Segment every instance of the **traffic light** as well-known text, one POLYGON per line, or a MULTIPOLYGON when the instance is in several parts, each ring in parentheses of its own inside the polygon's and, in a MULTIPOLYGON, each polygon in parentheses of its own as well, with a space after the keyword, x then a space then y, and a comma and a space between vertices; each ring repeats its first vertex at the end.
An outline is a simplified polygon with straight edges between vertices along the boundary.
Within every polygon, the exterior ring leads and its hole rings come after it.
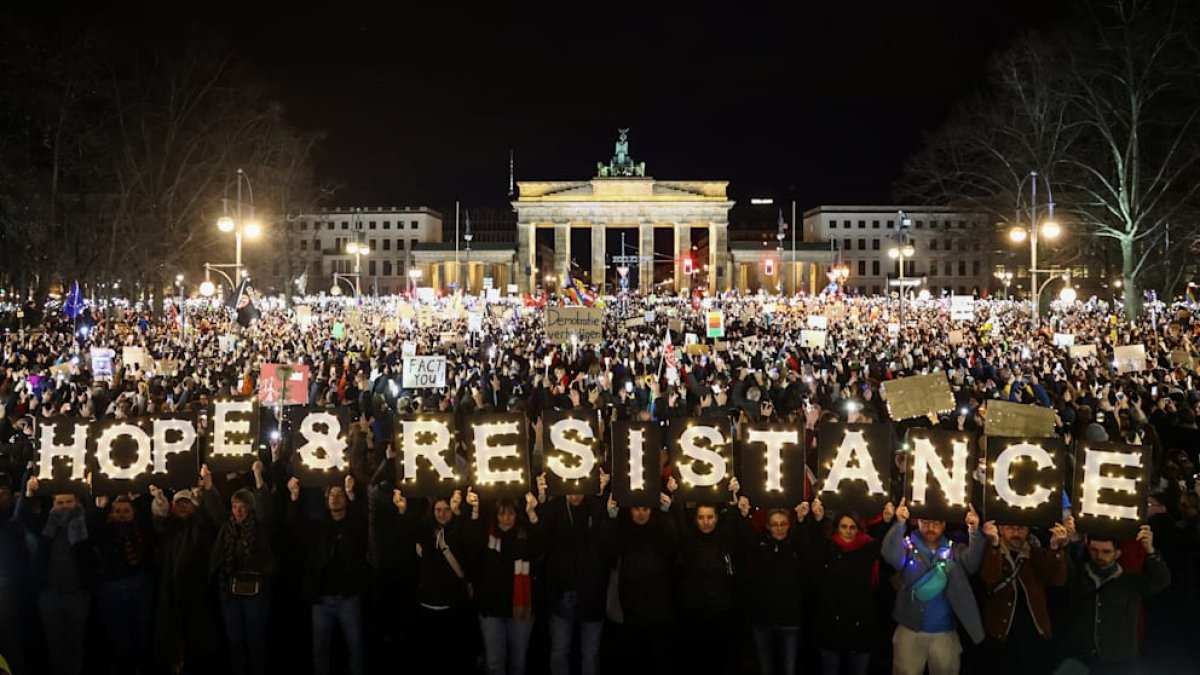
POLYGON ((774 258, 769 257, 764 260, 764 271, 767 276, 771 276, 775 274, 775 262, 774 258))
POLYGON ((682 259, 683 271, 683 275, 691 275, 693 272, 693 261, 690 256, 686 256, 682 259))

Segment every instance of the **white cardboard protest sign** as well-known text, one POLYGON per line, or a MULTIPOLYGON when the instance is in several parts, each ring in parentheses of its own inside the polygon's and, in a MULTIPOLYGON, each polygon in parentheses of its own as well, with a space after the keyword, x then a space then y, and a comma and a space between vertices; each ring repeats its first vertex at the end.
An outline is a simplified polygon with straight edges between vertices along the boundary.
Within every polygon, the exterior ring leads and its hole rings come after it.
POLYGON ((446 377, 446 357, 441 355, 435 356, 404 356, 403 361, 403 369, 402 386, 407 389, 445 387, 446 377))
POLYGON ((969 321, 974 319, 974 297, 966 295, 955 295, 951 297, 950 312, 951 320, 958 321, 969 321))

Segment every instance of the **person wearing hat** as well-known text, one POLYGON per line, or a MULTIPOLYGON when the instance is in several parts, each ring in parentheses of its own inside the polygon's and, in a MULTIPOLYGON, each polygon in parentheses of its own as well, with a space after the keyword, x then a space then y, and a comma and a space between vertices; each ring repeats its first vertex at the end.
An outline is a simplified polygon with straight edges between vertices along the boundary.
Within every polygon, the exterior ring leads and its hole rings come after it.
POLYGON ((234 493, 227 509, 213 487, 208 465, 202 466, 202 504, 219 527, 209 560, 209 574, 216 582, 228 643, 231 672, 235 675, 260 675, 266 672, 266 648, 270 603, 270 581, 275 568, 270 531, 270 500, 263 474, 264 464, 257 459, 252 466, 256 490, 241 488, 234 493))
POLYGON ((198 672, 215 669, 214 657, 220 647, 220 638, 217 632, 217 619, 207 584, 207 566, 216 528, 206 512, 199 510, 200 501, 195 489, 183 489, 176 491, 170 501, 162 490, 152 484, 149 489, 152 499, 151 507, 154 529, 158 539, 160 561, 155 598, 153 649, 154 662, 174 672, 187 670, 198 672))
POLYGON ((986 541, 979 529, 979 518, 970 504, 965 521, 969 532, 968 546, 951 544, 945 536, 945 521, 918 519, 918 532, 905 536, 910 512, 903 499, 895 514, 895 522, 884 537, 882 552, 884 560, 900 573, 902 586, 897 593, 893 616, 898 624, 893 639, 893 674, 898 675, 921 675, 928 664, 930 675, 951 675, 959 672, 962 649, 957 630, 960 623, 975 644, 982 642, 985 635, 978 608, 968 577, 978 571, 986 551, 986 541))

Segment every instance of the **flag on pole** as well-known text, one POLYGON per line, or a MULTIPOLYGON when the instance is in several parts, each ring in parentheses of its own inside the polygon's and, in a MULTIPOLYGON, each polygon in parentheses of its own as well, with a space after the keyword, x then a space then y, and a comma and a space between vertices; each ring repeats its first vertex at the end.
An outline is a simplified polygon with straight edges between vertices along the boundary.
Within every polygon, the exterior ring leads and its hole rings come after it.
POLYGON ((77 280, 73 282, 71 290, 64 301, 63 310, 72 321, 84 312, 84 298, 77 280))
POLYGON ((594 306, 596 299, 595 295, 584 287, 580 286, 570 273, 569 271, 564 280, 564 295, 571 299, 578 305, 590 307, 594 306))
POLYGON ((235 310, 237 323, 243 327, 247 327, 260 317, 260 313, 255 306, 253 296, 253 291, 251 287, 250 278, 247 276, 242 278, 235 292, 227 302, 226 306, 235 310))

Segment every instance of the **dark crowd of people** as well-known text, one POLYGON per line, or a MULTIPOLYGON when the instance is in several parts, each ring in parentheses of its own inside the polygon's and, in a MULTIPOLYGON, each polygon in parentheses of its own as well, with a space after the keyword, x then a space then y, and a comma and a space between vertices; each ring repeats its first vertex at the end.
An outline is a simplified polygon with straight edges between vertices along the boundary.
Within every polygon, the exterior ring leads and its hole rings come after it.
POLYGON ((405 298, 311 300, 304 322, 292 310, 267 309, 251 327, 240 327, 218 307, 189 306, 182 326, 177 314, 95 311, 74 322, 50 310, 41 322, 4 331, 0 381, 0 656, 11 673, 509 673, 898 673, 1196 673, 1195 617, 1200 514, 1196 465, 1200 442, 1193 344, 1200 327, 1189 306, 1156 306, 1134 321, 1098 301, 1059 306, 1035 322, 1024 304, 979 300, 972 321, 953 321, 944 300, 906 302, 903 325, 890 298, 719 296, 707 299, 629 295, 607 301, 601 344, 547 342, 542 298, 488 303, 451 295, 424 307, 405 298), (804 426, 808 468, 805 498, 789 509, 757 508, 732 480, 715 504, 676 500, 677 474, 662 451, 663 492, 657 507, 618 508, 605 473, 596 494, 552 495, 540 476, 522 500, 483 500, 469 485, 436 499, 419 498, 397 490, 396 416, 441 411, 462 420, 491 411, 524 412, 536 476, 544 447, 542 413, 570 409, 592 410, 600 422, 724 417, 732 426, 775 420, 804 426), (1077 533, 1067 491, 1062 518, 1033 528, 985 520, 974 505, 960 523, 911 518, 902 493, 906 429, 923 426, 983 433, 989 402, 998 399, 1054 409, 1056 432, 1069 446, 1082 439, 1149 446, 1152 460, 1147 521, 1131 540, 1113 540, 1077 533), (263 364, 306 364, 311 374, 307 404, 348 408, 354 421, 344 482, 324 490, 300 486, 281 407, 263 406, 260 458, 247 473, 215 474, 202 463, 193 488, 128 494, 47 491, 34 476, 37 427, 53 418, 128 419, 162 411, 200 414, 216 398, 254 395, 263 364), (824 421, 887 423, 894 432, 892 499, 880 513, 836 513, 812 497, 818 424, 824 421), (880 384, 896 377, 944 371, 957 399, 954 411, 913 420, 892 421, 880 384), (447 355, 446 388, 405 390, 401 373, 404 353, 447 355), (1144 345, 1144 364, 1114 361, 1115 346, 1144 345), (705 338, 706 312, 723 311, 724 337, 705 338), (151 363, 123 364, 125 346, 143 346, 151 363), (1095 348, 1094 356, 1070 350, 1057 335, 1095 348))

